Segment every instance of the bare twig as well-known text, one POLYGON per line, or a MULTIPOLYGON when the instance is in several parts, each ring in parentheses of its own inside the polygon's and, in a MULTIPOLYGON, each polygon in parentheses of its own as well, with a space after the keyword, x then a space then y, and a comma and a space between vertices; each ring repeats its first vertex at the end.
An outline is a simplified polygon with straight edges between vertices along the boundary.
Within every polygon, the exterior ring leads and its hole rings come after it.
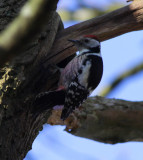
POLYGON ((127 2, 130 2, 134 0, 132 0, 127 0, 127 2))
POLYGON ((106 96, 108 95, 125 80, 131 77, 132 76, 133 76, 138 73, 138 72, 143 71, 143 62, 140 62, 142 63, 136 65, 135 67, 128 70, 123 73, 113 80, 110 85, 109 85, 105 87, 104 88, 101 92, 100 95, 102 96, 106 96))

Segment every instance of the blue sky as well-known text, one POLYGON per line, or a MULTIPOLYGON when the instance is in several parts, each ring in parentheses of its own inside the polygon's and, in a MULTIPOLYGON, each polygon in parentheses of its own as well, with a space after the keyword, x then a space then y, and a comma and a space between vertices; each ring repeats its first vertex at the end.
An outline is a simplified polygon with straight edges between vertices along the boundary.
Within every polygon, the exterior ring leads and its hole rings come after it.
POLYGON ((88 7, 96 7, 104 10, 104 8, 105 10, 107 6, 112 4, 114 3, 118 3, 127 4, 126 1, 127 0, 60 0, 58 4, 58 9, 63 9, 74 10, 78 9, 79 5, 80 2, 81 3, 87 6, 88 7), (78 1, 79 3, 77 3, 78 1))
MULTIPOLYGON (((64 126, 56 126, 44 125, 44 128, 37 137, 33 144, 32 150, 28 154, 25 160, 77 160, 75 159, 82 160, 143 160, 143 151, 142 153, 143 143, 141 142, 131 142, 113 145, 101 143, 90 140, 83 138, 76 137, 65 132, 64 130, 64 126)), ((117 76, 129 68, 132 67, 139 62, 143 61, 143 31, 138 31, 125 34, 115 38, 102 42, 101 46, 102 48, 102 54, 104 62, 104 74, 101 82, 99 86, 95 91, 94 94, 98 94, 102 88, 108 84, 117 76)), ((116 98, 129 100, 134 101, 143 101, 143 71, 135 76, 125 81, 114 91, 110 94, 109 98, 116 98)), ((95 5, 103 8, 110 3, 116 2, 114 0, 82 0, 89 5, 95 5)), ((60 7, 65 7, 69 9, 77 9, 78 5, 76 4, 76 0, 61 0, 59 6, 60 7)), ((70 23, 65 23, 66 27, 70 23)), ((126 2, 122 0, 121 2, 126 2)))
MULTIPOLYGON (((98 91, 111 82, 112 80, 123 72, 139 63, 143 61, 143 36, 143 31, 138 31, 134 32, 131 32, 117 37, 106 41, 102 43, 102 54, 104 62, 104 75, 100 84, 98 88, 98 91)), ((143 95, 142 90, 143 92, 143 71, 132 77, 130 79, 126 80, 114 91, 112 93, 109 97, 112 98, 116 98, 129 100, 136 101, 143 100, 142 95, 143 95)), ((94 92, 97 93, 99 92, 94 92)))

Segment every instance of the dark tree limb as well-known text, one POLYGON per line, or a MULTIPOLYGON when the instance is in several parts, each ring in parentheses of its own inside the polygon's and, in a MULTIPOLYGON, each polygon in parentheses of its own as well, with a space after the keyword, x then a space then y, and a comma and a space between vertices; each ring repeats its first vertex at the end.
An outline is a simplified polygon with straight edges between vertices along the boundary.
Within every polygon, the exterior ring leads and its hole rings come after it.
POLYGON ((47 122, 53 125, 61 125, 65 124, 67 126, 66 130, 70 133, 77 136, 87 138, 98 141, 106 143, 110 143, 112 144, 131 141, 143 141, 143 107, 143 102, 131 102, 122 100, 114 99, 108 99, 101 97, 91 97, 83 104, 81 109, 80 112, 76 111, 63 123, 60 119, 61 110, 54 110, 52 116, 51 115, 47 122))
POLYGON ((58 0, 53 0, 55 1, 49 0, 29 0, 24 6, 21 10, 19 14, 12 23, 8 25, 6 29, 0 34, 0 66, 1 66, 8 60, 15 55, 19 53, 24 46, 32 39, 37 35, 37 33, 41 31, 42 27, 46 20, 47 22, 45 23, 49 23, 48 22, 53 15, 55 8, 56 10, 55 4, 57 4, 58 0))
MULTIPOLYGON (((40 130, 42 129, 42 125, 46 122, 47 117, 51 113, 49 109, 48 112, 42 113, 37 117, 34 117, 31 112, 32 108, 32 103, 35 96, 38 93, 42 90, 47 90, 52 87, 57 85, 59 74, 59 70, 53 65, 40 65, 43 58, 46 56, 47 52, 51 47, 57 33, 62 27, 60 18, 54 10, 56 7, 57 0, 53 0, 48 6, 46 12, 49 13, 47 19, 44 23, 44 26, 34 38, 30 40, 26 46, 20 51, 18 56, 13 59, 10 64, 5 65, 0 71, 0 127, 0 159, 5 160, 22 160, 25 156, 27 152, 31 149, 32 143, 40 130)), ((9 0, 9 6, 16 9, 16 12, 22 6, 25 1, 23 0, 9 0)), ((11 20, 11 19, 16 16, 18 12, 14 13, 16 14, 11 14, 12 18, 6 18, 7 15, 3 14, 3 18, 0 22, 0 28, 3 29, 11 20)), ((5 10, 8 8, 7 1, 4 1, 0 3, 1 10, 5 10)))

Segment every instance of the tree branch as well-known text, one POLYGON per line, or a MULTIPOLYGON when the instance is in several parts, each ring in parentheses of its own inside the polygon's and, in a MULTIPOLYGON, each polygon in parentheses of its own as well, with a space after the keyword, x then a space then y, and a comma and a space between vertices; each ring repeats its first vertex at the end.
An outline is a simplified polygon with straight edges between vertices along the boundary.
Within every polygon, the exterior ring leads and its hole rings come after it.
MULTIPOLYGON (((98 97, 92 97, 87 100, 82 106, 83 106, 80 111, 75 111, 65 122, 66 127, 66 131, 74 135, 87 138, 98 141, 106 143, 112 143, 112 144, 121 142, 136 141, 143 141, 143 126, 142 122, 143 120, 143 102, 131 102, 122 100, 114 99, 108 99, 101 97, 96 96, 98 97)), ((60 119, 61 110, 54 110, 52 116, 48 119, 48 123, 54 125, 63 125, 63 123, 60 119)))
POLYGON ((76 52, 76 48, 71 43, 66 40, 72 38, 78 39, 81 36, 88 34, 95 34, 99 38, 101 42, 108 39, 113 38, 122 34, 133 31, 142 30, 143 28, 143 1, 141 0, 137 0, 139 1, 135 1, 131 4, 122 8, 106 14, 102 16, 88 20, 72 26, 62 31, 57 34, 57 37, 52 49, 51 50, 45 61, 49 61, 51 63, 58 63, 60 62, 69 56, 76 52))
POLYGON ((136 75, 137 73, 143 71, 143 62, 140 62, 142 63, 136 65, 136 66, 132 68, 127 70, 120 75, 111 82, 111 84, 105 87, 104 88, 101 92, 101 93, 98 94, 102 96, 106 96, 108 95, 115 89, 125 80, 126 80, 132 76, 136 75))
POLYGON ((38 32, 40 32, 45 22, 48 23, 47 21, 51 19, 48 17, 52 17, 55 9, 55 4, 57 4, 58 0, 33 0, 29 0, 24 6, 21 11, 17 18, 0 34, 0 65, 2 66, 5 62, 6 61, 12 57, 17 54, 19 54, 19 49, 23 48, 38 32))

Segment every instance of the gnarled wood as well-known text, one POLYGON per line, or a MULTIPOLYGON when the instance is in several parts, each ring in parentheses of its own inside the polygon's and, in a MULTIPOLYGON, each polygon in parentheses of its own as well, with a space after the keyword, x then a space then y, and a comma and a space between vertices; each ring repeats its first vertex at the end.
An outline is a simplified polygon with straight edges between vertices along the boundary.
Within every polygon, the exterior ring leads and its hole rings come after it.
MULTIPOLYGON (((36 94, 40 92, 44 88, 45 90, 52 87, 56 85, 58 81, 59 71, 56 66, 50 65, 40 65, 41 61, 45 57, 47 52, 46 50, 51 48, 59 27, 61 28, 61 22, 60 18, 57 13, 53 11, 53 7, 51 9, 50 6, 53 6, 56 8, 57 0, 52 0, 52 3, 48 5, 46 12, 52 17, 47 16, 47 21, 45 21, 43 30, 36 35, 33 40, 26 45, 24 50, 20 51, 18 56, 13 59, 10 64, 5 65, 4 68, 0 69, 0 124, 0 159, 5 160, 22 160, 25 156, 27 152, 31 149, 32 143, 40 130, 42 129, 42 125, 46 122, 47 117, 50 113, 50 109, 47 114, 44 113, 35 118, 31 113, 32 107, 32 101, 35 97, 36 94)), ((16 12, 23 5, 24 1, 17 0, 13 1, 9 1, 9 9, 12 5, 12 9, 16 8, 16 12)), ((3 22, 5 22, 5 25, 9 23, 12 18, 14 18, 17 14, 17 12, 11 17, 11 19, 7 19, 4 13, 5 20, 4 17, 0 23, 0 28, 4 28, 3 22)), ((1 10, 7 10, 7 1, 1 1, 0 6, 1 10)))

